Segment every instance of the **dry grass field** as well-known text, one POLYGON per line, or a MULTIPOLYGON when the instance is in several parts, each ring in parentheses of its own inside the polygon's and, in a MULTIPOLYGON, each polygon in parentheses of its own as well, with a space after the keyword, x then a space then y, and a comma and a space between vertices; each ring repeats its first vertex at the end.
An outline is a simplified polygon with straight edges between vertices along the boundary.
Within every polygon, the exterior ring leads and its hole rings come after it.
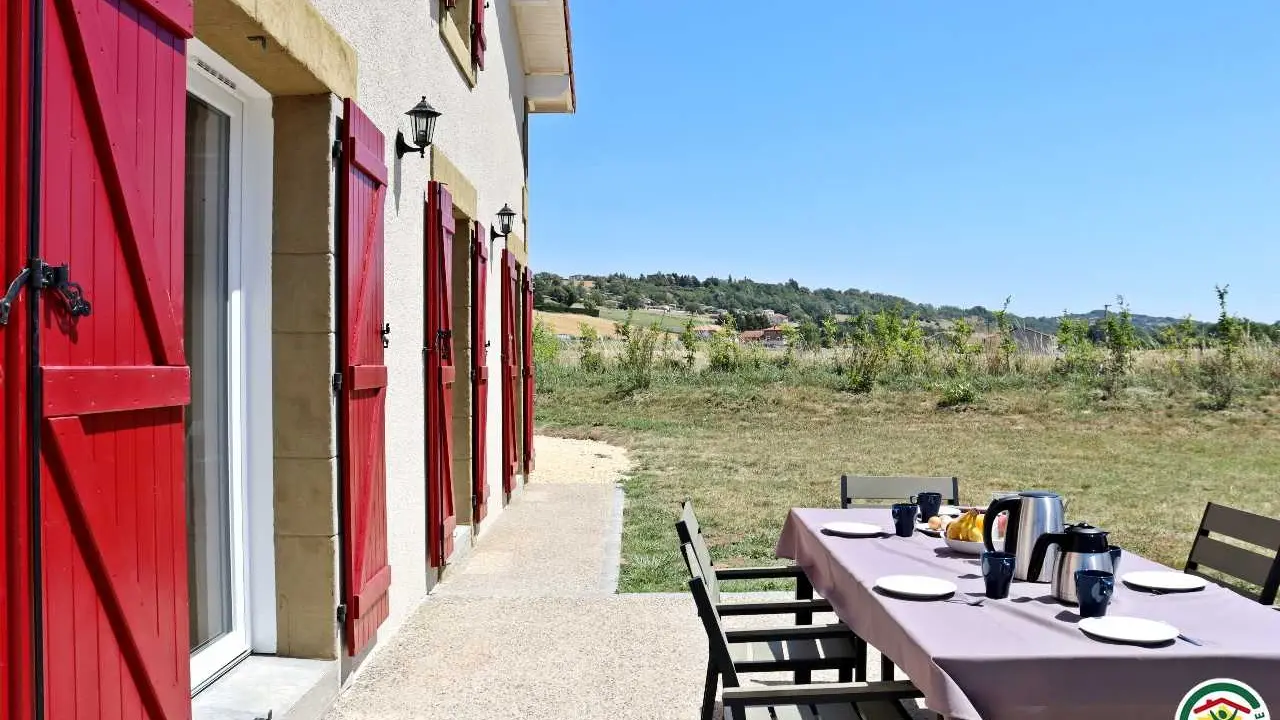
POLYGON ((535 322, 545 323, 556 334, 566 334, 576 336, 580 335, 580 326, 583 322, 595 328, 602 337, 612 337, 616 335, 614 321, 609 319, 569 313, 551 313, 540 311, 535 311, 535 322))

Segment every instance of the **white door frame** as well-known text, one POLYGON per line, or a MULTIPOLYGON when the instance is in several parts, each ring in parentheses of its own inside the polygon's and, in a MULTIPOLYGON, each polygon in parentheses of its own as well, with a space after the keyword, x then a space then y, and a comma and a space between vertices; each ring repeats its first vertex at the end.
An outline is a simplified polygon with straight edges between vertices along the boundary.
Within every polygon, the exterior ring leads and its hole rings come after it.
POLYGON ((192 655, 192 691, 201 689, 249 653, 274 653, 276 649, 276 620, 273 485, 271 338, 272 157, 273 135, 270 94, 197 39, 188 43, 188 92, 230 117, 228 220, 228 407, 230 488, 233 621, 233 631, 192 655))

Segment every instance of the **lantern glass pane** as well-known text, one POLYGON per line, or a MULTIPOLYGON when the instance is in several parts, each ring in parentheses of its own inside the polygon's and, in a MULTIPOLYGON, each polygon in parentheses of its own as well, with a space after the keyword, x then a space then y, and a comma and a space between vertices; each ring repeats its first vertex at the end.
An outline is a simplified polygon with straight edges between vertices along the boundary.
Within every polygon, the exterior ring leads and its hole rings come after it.
POLYGON ((425 146, 431 143, 434 133, 436 118, 435 114, 421 118, 416 118, 415 121, 418 125, 417 143, 421 146, 425 146))

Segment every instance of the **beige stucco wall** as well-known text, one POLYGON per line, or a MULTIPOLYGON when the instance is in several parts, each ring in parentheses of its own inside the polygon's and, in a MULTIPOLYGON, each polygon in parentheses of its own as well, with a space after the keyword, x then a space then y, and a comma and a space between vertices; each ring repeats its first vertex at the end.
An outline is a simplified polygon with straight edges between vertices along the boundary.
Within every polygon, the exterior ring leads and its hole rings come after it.
MULTIPOLYGON (((414 154, 395 159, 392 149, 397 128, 409 132, 405 112, 423 96, 443 114, 437 125, 435 144, 447 157, 448 164, 474 188, 474 200, 459 192, 460 205, 488 226, 504 203, 521 208, 525 178, 521 146, 524 89, 517 33, 509 0, 490 0, 486 22, 486 69, 478 74, 474 89, 460 71, 440 35, 438 0, 384 0, 373 13, 367 5, 349 0, 312 0, 317 10, 355 50, 360 66, 356 91, 361 107, 386 135, 390 181, 386 212, 386 321, 392 325, 391 345, 386 354, 389 377, 387 401, 387 477, 389 553, 394 579, 390 592, 392 613, 379 632, 380 639, 394 633, 409 611, 423 599, 433 579, 428 577, 425 520, 426 516, 422 347, 424 339, 423 256, 424 194, 433 163, 431 152, 426 159, 414 154)), ((501 511, 500 440, 501 396, 500 375, 492 371, 489 398, 488 466, 491 504, 486 522, 501 511)), ((499 265, 493 262, 488 280, 487 323, 495 339, 499 324, 499 265)), ((492 369, 499 365, 499 343, 492 343, 487 362, 492 369)), ((459 367, 459 380, 467 380, 467 368, 459 367)))

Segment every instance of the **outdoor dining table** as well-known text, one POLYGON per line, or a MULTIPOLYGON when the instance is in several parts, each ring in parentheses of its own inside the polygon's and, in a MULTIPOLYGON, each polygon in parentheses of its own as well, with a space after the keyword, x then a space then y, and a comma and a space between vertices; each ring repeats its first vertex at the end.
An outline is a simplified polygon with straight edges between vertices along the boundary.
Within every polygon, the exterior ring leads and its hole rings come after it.
MULTIPOLYGON (((889 509, 796 509, 790 511, 775 550, 778 557, 794 560, 850 629, 892 660, 923 693, 931 711, 956 720, 1002 720, 1104 718, 1175 720, 1180 702, 1193 687, 1207 680, 1223 677, 1248 684, 1270 702, 1272 715, 1280 714, 1280 614, 1216 584, 1190 593, 1153 594, 1118 583, 1107 613, 1165 621, 1202 645, 1180 639, 1172 644, 1154 647, 1105 642, 1087 636, 1077 626, 1076 608, 1051 598, 1048 583, 1014 582, 1008 599, 985 599, 980 607, 961 602, 986 598, 980 558, 953 552, 940 538, 918 532, 910 539, 893 535, 889 509), (875 589, 877 578, 901 574, 924 575, 953 581, 959 589, 950 600, 903 600, 875 589), (869 522, 885 527, 887 534, 869 538, 838 537, 821 531, 824 524, 833 521, 869 522)), ((1170 569, 1126 551, 1120 565, 1120 576, 1134 570, 1170 569)))

